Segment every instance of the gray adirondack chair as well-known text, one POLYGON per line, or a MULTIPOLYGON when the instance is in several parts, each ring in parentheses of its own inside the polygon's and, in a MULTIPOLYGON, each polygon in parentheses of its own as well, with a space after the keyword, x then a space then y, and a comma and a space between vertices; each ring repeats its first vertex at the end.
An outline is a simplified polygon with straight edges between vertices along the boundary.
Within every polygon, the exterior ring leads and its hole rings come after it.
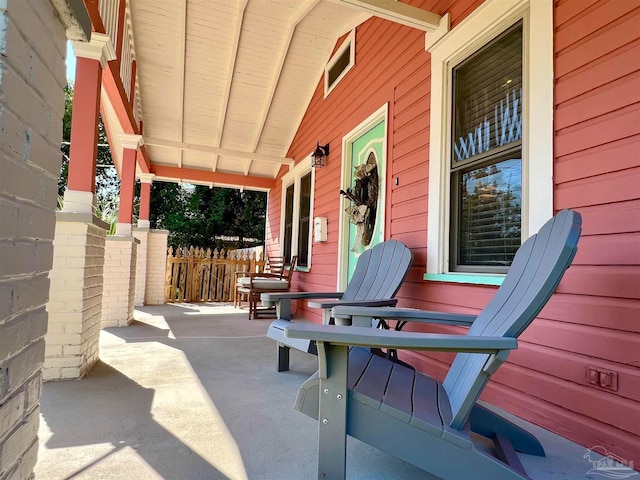
POLYGON ((284 337, 284 332, 291 320, 291 300, 314 300, 307 303, 310 307, 323 309, 323 324, 330 324, 331 320, 331 308, 340 305, 364 305, 373 307, 394 306, 398 301, 394 298, 406 276, 412 261, 412 253, 403 243, 396 240, 387 240, 364 252, 358 259, 354 273, 344 292, 310 292, 266 293, 261 295, 262 303, 267 306, 275 305, 277 319, 270 324, 267 335, 277 341, 277 372, 286 371, 289 367, 289 349, 294 348, 309 353, 315 353, 315 342, 308 340, 292 339, 284 337))
POLYGON ((517 338, 538 314, 552 294, 575 255, 581 230, 581 219, 578 213, 566 209, 544 225, 540 232, 521 246, 503 283, 487 306, 477 317, 406 309, 382 308, 338 307, 332 310, 336 318, 350 319, 354 326, 291 324, 284 334, 291 339, 316 339, 318 348, 319 371, 300 388, 295 408, 319 420, 319 446, 318 479, 345 479, 346 453, 346 434, 350 435, 445 479, 528 479, 514 450, 530 454, 544 455, 544 450, 534 437, 490 409, 479 407, 477 401, 489 378, 506 359, 510 350, 517 348, 517 338), (395 348, 459 352, 442 383, 378 356, 361 347, 395 348), (429 334, 353 327, 370 325, 371 317, 470 326, 467 335, 429 334), (473 431, 494 441, 494 455, 478 447, 478 437, 473 431))

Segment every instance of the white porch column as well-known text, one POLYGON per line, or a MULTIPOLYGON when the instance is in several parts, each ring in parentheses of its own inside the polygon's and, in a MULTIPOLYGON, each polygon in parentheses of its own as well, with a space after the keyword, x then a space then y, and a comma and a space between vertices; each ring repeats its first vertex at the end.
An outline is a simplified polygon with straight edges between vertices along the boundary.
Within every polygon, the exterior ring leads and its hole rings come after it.
POLYGON ((139 242, 137 253, 136 275, 135 288, 134 306, 142 306, 145 302, 145 295, 147 276, 148 252, 147 254, 150 228, 149 214, 150 194, 151 187, 155 174, 150 174, 141 173, 137 175, 141 183, 140 213, 137 227, 133 229, 133 235, 139 242))
POLYGON ((133 319, 135 288, 137 250, 139 241, 135 238, 115 235, 107 236, 105 248, 105 259, 104 288, 102 308, 102 328, 128 326, 133 319))
POLYGON ((115 235, 127 237, 132 237, 132 222, 134 197, 135 177, 138 149, 144 142, 141 135, 129 134, 120 134, 119 137, 123 148, 121 172, 120 193, 120 202, 115 235))
POLYGON ((145 305, 160 305, 165 303, 164 297, 166 272, 167 248, 167 243, 169 231, 165 230, 149 230, 147 253, 147 278, 145 290, 145 305))
POLYGON ((105 285, 103 299, 103 305, 102 328, 128 326, 133 319, 137 268, 137 260, 139 240, 132 235, 132 225, 133 203, 137 150, 143 143, 142 135, 126 134, 119 135, 123 148, 123 158, 121 170, 120 201, 118 219, 115 235, 107 237, 105 252, 105 285))
POLYGON ((43 375, 44 380, 61 380, 82 378, 93 366, 99 357, 99 334, 101 326, 101 312, 103 288, 103 269, 105 254, 105 236, 108 225, 91 214, 57 212, 54 245, 53 267, 50 273, 50 287, 48 308, 49 314, 49 325, 45 340, 46 345, 43 375))
POLYGON ((136 271, 134 294, 134 306, 143 306, 145 303, 145 292, 147 277, 148 246, 149 236, 149 228, 134 227, 132 233, 135 239, 139 242, 137 248, 136 271))
POLYGON ((102 70, 110 59, 114 58, 111 42, 108 36, 95 33, 89 42, 75 42, 74 47, 77 58, 74 109, 71 128, 71 141, 68 188, 65 193, 63 211, 56 214, 53 267, 50 276, 49 326, 45 339, 46 348, 43 375, 44 380, 76 379, 85 375, 98 360, 103 278, 104 253, 106 224, 95 217, 95 176, 97 152, 98 124, 102 70))

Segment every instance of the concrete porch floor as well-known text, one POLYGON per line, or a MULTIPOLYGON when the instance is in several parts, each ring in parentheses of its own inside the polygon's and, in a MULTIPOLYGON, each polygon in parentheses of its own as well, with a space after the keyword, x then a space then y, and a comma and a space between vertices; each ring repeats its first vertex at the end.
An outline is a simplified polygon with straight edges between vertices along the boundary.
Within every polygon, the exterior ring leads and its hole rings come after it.
MULTIPOLYGON (((77 479, 172 479, 240 479, 299 480, 315 478, 317 433, 317 422, 296 411, 293 406, 297 389, 317 368, 316 357, 292 351, 290 372, 275 372, 275 343, 264 335, 270 320, 247 320, 247 312, 224 305, 200 304, 137 308, 134 323, 127 328, 110 328, 102 332, 100 342, 100 361, 83 380, 44 384, 41 406, 40 446, 35 478, 48 480, 77 479)), ((525 468, 533 480, 597 478, 587 473, 593 467, 583 456, 587 449, 532 425, 531 430, 540 438, 547 452, 547 458, 520 456, 525 468)), ((348 443, 347 473, 348 479, 431 479, 429 474, 351 438, 348 443)))

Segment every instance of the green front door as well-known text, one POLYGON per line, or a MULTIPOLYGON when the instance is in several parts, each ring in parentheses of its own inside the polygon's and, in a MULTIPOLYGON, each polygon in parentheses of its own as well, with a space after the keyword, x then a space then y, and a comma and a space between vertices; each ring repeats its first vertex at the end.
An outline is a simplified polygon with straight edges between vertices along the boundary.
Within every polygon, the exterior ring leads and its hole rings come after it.
POLYGON ((345 178, 349 191, 349 198, 346 202, 348 206, 346 212, 349 220, 348 237, 348 244, 347 279, 351 279, 359 256, 365 251, 384 240, 384 202, 386 163, 385 140, 385 119, 381 121, 353 140, 350 149, 351 165, 347 165, 345 178))

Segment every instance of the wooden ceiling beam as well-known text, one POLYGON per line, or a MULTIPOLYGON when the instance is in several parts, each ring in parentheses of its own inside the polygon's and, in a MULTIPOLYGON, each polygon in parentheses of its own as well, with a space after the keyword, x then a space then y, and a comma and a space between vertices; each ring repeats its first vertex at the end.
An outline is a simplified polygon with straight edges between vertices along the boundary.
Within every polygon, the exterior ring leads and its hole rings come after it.
MULTIPOLYGON (((242 0, 239 10, 239 19, 234 36, 234 40, 232 48, 228 70, 227 83, 225 87, 225 93, 218 123, 219 127, 216 137, 214 141, 217 145, 221 145, 226 119, 233 81, 235 73, 235 66, 238 56, 238 52, 244 17, 248 2, 248 0, 242 0)), ((212 170, 216 172, 217 166, 218 155, 215 155, 212 164, 212 170)))
POLYGON ((274 187, 276 181, 272 178, 253 176, 245 176, 241 175, 189 168, 182 168, 152 164, 152 171, 155 175, 155 180, 162 181, 164 180, 169 181, 193 183, 232 188, 245 188, 255 190, 262 190, 267 191, 274 187))
MULTIPOLYGON (((179 61, 181 66, 181 73, 179 87, 179 101, 180 123, 180 141, 184 142, 185 107, 186 61, 187 39, 187 15, 188 1, 185 1, 183 5, 181 20, 180 24, 181 28, 181 44, 179 61)), ((180 150, 179 165, 181 168, 183 161, 183 150, 180 150)))
POLYGON ((258 161, 289 165, 291 168, 295 163, 294 159, 272 155, 262 154, 254 152, 246 152, 198 144, 172 141, 145 137, 144 140, 145 145, 150 146, 178 149, 182 151, 187 150, 208 153, 216 155, 222 155, 238 159, 258 161))
POLYGON ((330 1, 358 9, 371 15, 389 20, 404 25, 427 32, 433 32, 439 27, 441 16, 396 0, 328 0, 330 1))
MULTIPOLYGON (((290 26, 287 39, 281 50, 274 78, 269 89, 269 96, 266 103, 266 107, 262 113, 260 123, 256 132, 253 146, 254 151, 258 147, 269 113, 271 109, 274 97, 279 85, 286 59, 290 49, 294 34, 299 23, 316 7, 320 0, 311 0, 306 4, 302 3, 295 15, 295 19, 290 26)), ((252 162, 248 162, 245 171, 248 174, 252 162)))

